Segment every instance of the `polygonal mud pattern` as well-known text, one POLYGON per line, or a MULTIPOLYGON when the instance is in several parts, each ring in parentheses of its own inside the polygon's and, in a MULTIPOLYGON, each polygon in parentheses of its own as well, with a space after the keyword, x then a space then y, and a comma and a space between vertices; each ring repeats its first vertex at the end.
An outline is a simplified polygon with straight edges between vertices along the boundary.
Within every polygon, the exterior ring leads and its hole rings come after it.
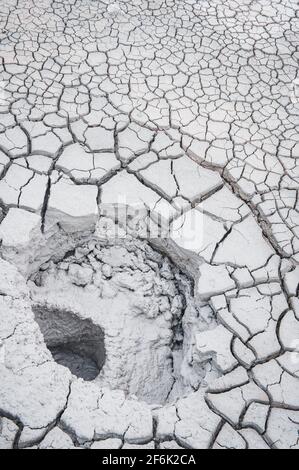
MULTIPOLYGON (((297 2, 276 0, 202 0, 67 1, 3 0, 0 13, 0 312, 0 447, 69 448, 126 448, 142 446, 149 448, 298 448, 299 405, 298 390, 299 309, 298 174, 299 142, 298 123, 297 2), (122 335, 108 337, 102 321, 98 325, 91 298, 99 293, 92 268, 91 283, 75 283, 68 278, 77 271, 73 256, 94 240, 103 246, 134 244, 136 253, 148 244, 169 260, 184 307, 168 317, 175 320, 179 328, 165 328, 165 312, 150 320, 151 305, 135 317, 144 325, 136 339, 134 361, 142 358, 141 338, 147 324, 162 321, 161 334, 171 352, 166 370, 160 370, 161 395, 153 397, 126 377, 121 381, 118 375, 112 387, 103 386, 117 369, 107 369, 112 356, 106 347, 122 335), (50 295, 45 286, 60 272, 65 259, 71 261, 65 278, 50 295), (82 376, 82 360, 89 373, 81 379, 53 360, 50 349, 59 363, 71 360, 71 370, 82 376), (37 321, 42 315, 47 318, 42 334, 37 321), (46 285, 38 286, 42 268, 46 285), (150 403, 134 398, 133 391, 150 403), (53 334, 55 315, 58 334, 53 334), (173 341, 183 330, 184 338, 173 341)), ((122 268, 109 279, 108 268, 100 261, 105 286, 103 299, 110 305, 123 294, 122 308, 137 295, 132 286, 120 285, 122 268)), ((94 245, 78 264, 93 265, 94 245)), ((163 277, 159 260, 154 282, 163 277)), ((161 293, 149 296, 154 306, 161 293)), ((142 271, 141 280, 147 285, 147 272, 142 271)), ((147 265, 148 251, 141 265, 147 265)), ((166 278, 168 288, 174 282, 166 278)))

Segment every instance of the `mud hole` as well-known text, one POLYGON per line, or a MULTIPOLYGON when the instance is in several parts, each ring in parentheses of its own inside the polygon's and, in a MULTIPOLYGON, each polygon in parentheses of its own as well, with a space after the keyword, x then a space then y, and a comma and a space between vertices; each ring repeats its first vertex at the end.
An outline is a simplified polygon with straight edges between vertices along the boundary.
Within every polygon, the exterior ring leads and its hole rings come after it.
POLYGON ((89 381, 94 381, 104 387, 123 390, 130 396, 135 396, 149 403, 162 404, 173 401, 202 385, 214 371, 210 361, 195 365, 192 350, 192 331, 195 323, 205 330, 215 323, 212 312, 202 305, 199 309, 194 300, 192 279, 180 270, 165 254, 161 254, 147 242, 131 238, 110 241, 92 240, 65 254, 64 259, 46 262, 30 279, 29 284, 34 312, 47 346, 56 362, 68 368, 76 376, 89 381))
POLYGON ((70 369, 73 374, 88 381, 95 379, 97 377, 105 362, 104 334, 100 327, 96 325, 88 319, 83 320, 79 318, 71 312, 66 310, 50 309, 43 305, 36 305, 33 309, 36 320, 39 325, 47 346, 56 362, 70 369))

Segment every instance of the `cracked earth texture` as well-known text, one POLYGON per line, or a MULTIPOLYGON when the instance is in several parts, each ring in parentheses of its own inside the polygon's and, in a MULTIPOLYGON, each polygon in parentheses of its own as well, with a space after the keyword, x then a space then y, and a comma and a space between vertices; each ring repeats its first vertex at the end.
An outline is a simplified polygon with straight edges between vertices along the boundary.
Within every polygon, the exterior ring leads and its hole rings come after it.
MULTIPOLYGON (((114 2, 102 0, 0 0, 0 242, 0 448, 91 448, 232 449, 299 448, 299 268, 298 165, 299 151, 298 12, 296 0, 133 0, 114 2), (92 328, 86 326, 80 350, 71 347, 71 354, 87 353, 94 358, 89 380, 79 377, 51 357, 49 339, 36 312, 38 301, 44 314, 66 310, 75 333, 78 329, 76 321, 98 322, 105 336, 106 357, 83 345, 92 328), (146 378, 134 381, 133 360, 141 370, 154 362, 157 374, 150 378, 157 388, 166 386, 162 396, 148 396, 146 378), (126 299, 136 306, 126 324, 136 335, 126 350, 126 328, 121 340, 116 328, 118 312, 123 319, 126 299), (116 355, 118 340, 128 362, 127 376, 120 375, 121 358, 116 355), (103 308, 98 316, 90 307, 92 295, 103 308), (173 343, 180 344, 181 358, 175 361, 173 343), (92 381, 95 367, 103 367, 100 376, 92 381), (135 245, 134 256, 130 257, 127 243, 135 245), (190 294, 179 291, 184 279, 190 294), (172 341, 180 329, 180 341, 172 341), (126 253, 114 254, 120 247, 126 253)), ((63 341, 69 341, 71 332, 66 330, 63 341)))

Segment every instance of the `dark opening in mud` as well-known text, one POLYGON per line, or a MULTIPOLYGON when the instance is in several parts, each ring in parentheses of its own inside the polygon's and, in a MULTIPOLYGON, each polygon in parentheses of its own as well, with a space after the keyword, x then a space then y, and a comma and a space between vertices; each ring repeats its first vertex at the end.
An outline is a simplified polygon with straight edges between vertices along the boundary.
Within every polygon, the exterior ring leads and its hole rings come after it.
POLYGON ((100 387, 108 387, 112 390, 122 390, 126 395, 135 397, 150 404, 161 404, 173 402, 191 390, 195 390, 216 373, 209 358, 205 361, 197 361, 193 339, 197 332, 210 328, 214 321, 213 312, 206 306, 196 306, 193 282, 168 256, 169 247, 155 247, 147 241, 132 237, 108 240, 95 237, 71 250, 66 250, 64 257, 45 262, 29 281, 33 309, 47 346, 56 362, 69 368, 74 375, 88 381, 94 381, 100 387))
POLYGON ((105 362, 105 355, 104 334, 101 328, 88 319, 82 319, 72 312, 64 310, 50 309, 43 305, 35 305, 33 309, 34 311, 36 320, 39 325, 47 346, 56 362, 68 368, 74 375, 88 381, 94 380, 99 374, 105 362))

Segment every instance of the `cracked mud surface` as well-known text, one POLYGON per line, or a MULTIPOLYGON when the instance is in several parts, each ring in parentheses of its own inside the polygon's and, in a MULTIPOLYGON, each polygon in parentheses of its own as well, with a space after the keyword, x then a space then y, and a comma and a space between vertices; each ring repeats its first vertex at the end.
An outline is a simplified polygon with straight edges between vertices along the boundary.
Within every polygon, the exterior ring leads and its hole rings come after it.
POLYGON ((0 448, 9 448, 173 448, 299 448, 299 312, 298 167, 299 150, 298 123, 298 22, 296 1, 144 0, 115 2, 88 0, 53 1, 1 0, 0 19, 0 228, 1 248, 0 271, 0 448), (146 362, 152 386, 140 378, 146 362), (89 322, 97 326, 99 334, 91 337, 89 322), (120 375, 122 353, 129 363, 120 375), (121 330, 119 318, 125 319, 126 327, 121 330))

